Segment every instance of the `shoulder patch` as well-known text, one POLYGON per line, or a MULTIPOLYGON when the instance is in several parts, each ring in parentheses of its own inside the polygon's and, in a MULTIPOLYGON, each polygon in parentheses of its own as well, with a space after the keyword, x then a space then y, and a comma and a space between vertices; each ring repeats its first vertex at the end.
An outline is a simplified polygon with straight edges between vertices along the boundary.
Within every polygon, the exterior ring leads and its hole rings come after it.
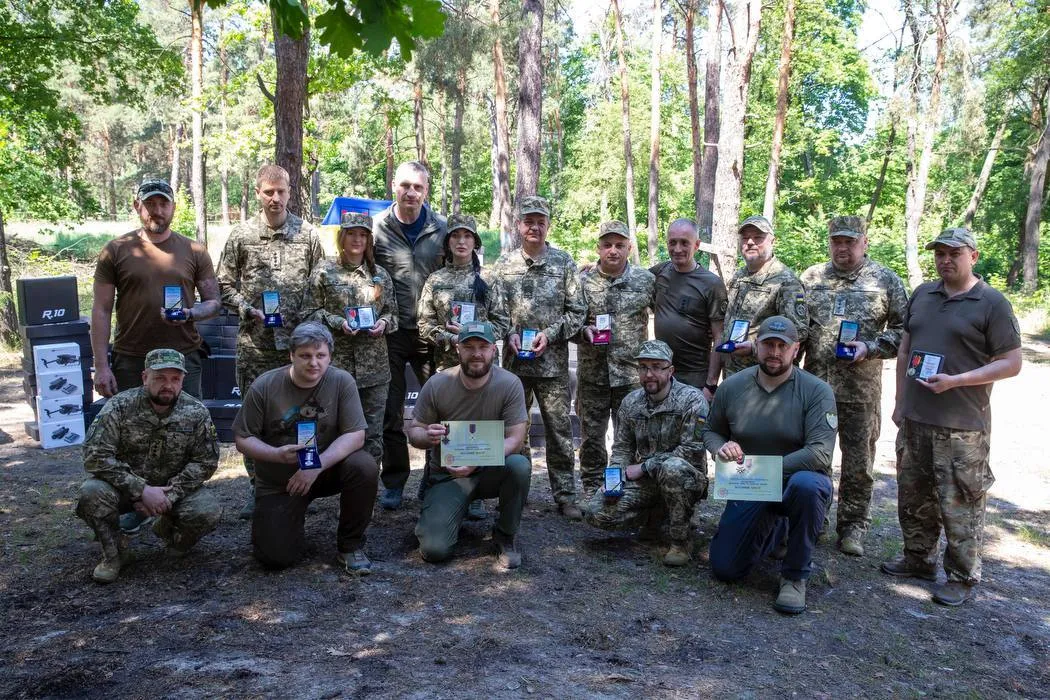
POLYGON ((837 430, 838 424, 837 414, 832 412, 826 412, 826 420, 828 424, 832 429, 837 430))

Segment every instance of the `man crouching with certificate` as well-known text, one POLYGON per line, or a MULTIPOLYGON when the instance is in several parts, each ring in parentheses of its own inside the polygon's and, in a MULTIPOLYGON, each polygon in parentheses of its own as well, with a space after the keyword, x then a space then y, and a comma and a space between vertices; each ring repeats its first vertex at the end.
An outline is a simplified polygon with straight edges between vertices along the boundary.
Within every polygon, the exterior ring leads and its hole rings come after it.
POLYGON ((431 450, 431 467, 428 487, 415 533, 419 539, 421 556, 428 562, 438 562, 449 558, 458 539, 459 527, 474 499, 498 498, 499 513, 493 531, 500 566, 510 570, 521 565, 521 556, 516 547, 515 538, 530 487, 531 467, 529 459, 519 453, 525 437, 527 414, 522 384, 514 374, 493 365, 497 350, 492 326, 487 321, 463 324, 458 337, 459 366, 436 373, 421 387, 407 436, 414 447, 431 450))
POLYGON ((710 548, 710 563, 715 577, 728 582, 743 578, 759 560, 772 553, 786 538, 779 592, 773 607, 782 613, 797 614, 806 610, 805 593, 813 552, 832 498, 831 466, 837 427, 836 401, 830 385, 792 364, 799 347, 797 327, 784 316, 771 316, 761 323, 757 338, 757 365, 738 372, 720 385, 703 434, 705 446, 716 458, 714 497, 728 499, 710 548), (771 479, 782 479, 776 487, 771 495, 762 487, 771 479))

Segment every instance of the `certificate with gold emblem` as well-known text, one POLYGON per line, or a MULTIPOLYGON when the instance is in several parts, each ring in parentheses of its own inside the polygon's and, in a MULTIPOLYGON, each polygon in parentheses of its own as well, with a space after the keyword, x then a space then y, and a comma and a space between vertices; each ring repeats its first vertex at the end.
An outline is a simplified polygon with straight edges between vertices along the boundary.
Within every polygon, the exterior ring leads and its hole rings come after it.
POLYGON ((727 462, 715 457, 715 478, 713 498, 720 500, 734 500, 772 502, 782 502, 783 484, 783 456, 746 455, 741 462, 733 461, 727 462))
POLYGON ((491 420, 487 421, 451 421, 443 422, 447 432, 440 442, 441 466, 448 467, 477 466, 477 467, 505 465, 504 446, 504 421, 491 420))

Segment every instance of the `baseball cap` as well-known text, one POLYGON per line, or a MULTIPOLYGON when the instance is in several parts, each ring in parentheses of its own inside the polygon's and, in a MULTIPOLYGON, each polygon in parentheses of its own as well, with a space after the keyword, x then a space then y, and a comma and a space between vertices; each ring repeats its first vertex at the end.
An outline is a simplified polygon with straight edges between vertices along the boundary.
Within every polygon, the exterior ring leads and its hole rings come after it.
POLYGON ((519 217, 529 214, 541 214, 549 218, 550 216, 550 209, 547 200, 537 195, 522 196, 518 205, 518 211, 519 217))
POLYGON ((840 216, 831 218, 828 225, 829 236, 843 236, 853 238, 858 238, 866 234, 866 223, 864 219, 858 216, 840 216))
POLYGON ((186 371, 183 354, 176 350, 167 348, 153 349, 145 356, 144 367, 149 370, 172 369, 177 369, 185 373, 186 371))
POLYGON ((738 234, 748 227, 753 227, 767 235, 773 236, 774 232, 771 223, 763 216, 757 215, 746 218, 740 225, 737 232, 738 234))
POLYGON ((795 324, 789 319, 783 316, 771 316, 763 321, 759 328, 756 341, 760 342, 769 338, 776 338, 788 343, 794 343, 798 342, 798 333, 795 324))
POLYGON ((955 248, 967 246, 974 250, 977 249, 975 238, 969 230, 965 228, 951 228, 945 230, 934 240, 926 244, 925 249, 932 250, 938 245, 945 245, 955 248))
POLYGON ((617 235, 630 240, 630 236, 627 225, 619 221, 614 220, 603 222, 600 227, 599 238, 601 238, 607 235, 617 235))
POLYGON ((461 329, 458 338, 459 342, 463 342, 470 338, 480 338, 485 340, 493 345, 496 341, 492 325, 487 322, 472 322, 464 325, 461 329))
POLYGON ((478 235, 476 219, 472 216, 460 214, 453 214, 447 218, 447 230, 451 232, 458 229, 465 229, 473 234, 478 235))
POLYGON ((661 360, 669 362, 673 362, 673 354, 669 345, 663 341, 657 340, 646 340, 640 347, 634 359, 648 359, 661 360))
POLYGON ((357 228, 364 228, 371 231, 373 226, 372 218, 368 213, 356 212, 344 212, 341 217, 340 226, 342 229, 357 228))
POLYGON ((141 202, 153 196, 162 196, 169 201, 174 201, 174 194, 172 189, 167 181, 160 179, 147 179, 142 182, 139 187, 136 194, 136 199, 141 202))

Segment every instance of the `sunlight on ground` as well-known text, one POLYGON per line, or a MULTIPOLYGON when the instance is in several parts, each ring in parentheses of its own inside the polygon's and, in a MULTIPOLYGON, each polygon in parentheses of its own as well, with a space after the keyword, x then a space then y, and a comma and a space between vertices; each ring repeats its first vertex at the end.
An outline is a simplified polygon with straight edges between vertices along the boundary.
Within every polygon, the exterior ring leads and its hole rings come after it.
POLYGON ((919 584, 903 582, 888 582, 888 588, 905 598, 910 598, 917 601, 926 602, 930 600, 930 590, 926 587, 919 584))

